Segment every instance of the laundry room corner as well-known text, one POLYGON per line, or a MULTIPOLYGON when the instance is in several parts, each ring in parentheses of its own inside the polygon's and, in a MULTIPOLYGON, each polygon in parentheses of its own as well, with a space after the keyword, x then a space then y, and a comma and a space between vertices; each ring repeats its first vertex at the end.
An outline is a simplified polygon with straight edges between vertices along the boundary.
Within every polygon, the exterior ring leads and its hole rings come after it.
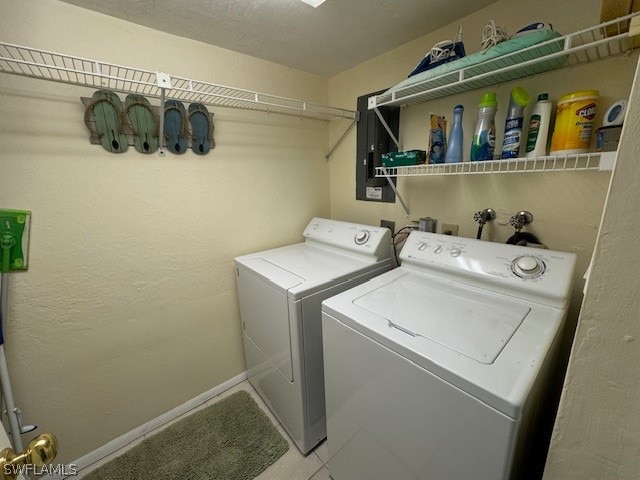
MULTIPOLYGON (((577 253, 573 292, 567 318, 567 335, 562 356, 572 356, 544 479, 551 480, 589 478, 634 478, 632 452, 637 446, 637 429, 620 426, 637 424, 627 400, 638 392, 634 373, 622 380, 636 356, 632 352, 637 329, 628 322, 633 315, 624 306, 638 301, 626 297, 627 285, 614 286, 618 274, 602 260, 600 280, 591 285, 592 298, 583 306, 593 309, 581 322, 572 350, 571 341, 583 301, 584 278, 598 240, 604 258, 613 253, 609 246, 619 231, 598 231, 604 214, 613 209, 611 219, 604 218, 603 226, 618 221, 617 228, 633 229, 636 223, 621 220, 628 210, 633 195, 620 193, 614 206, 606 203, 612 189, 626 183, 621 175, 615 183, 609 173, 586 174, 581 172, 542 174, 397 177, 397 188, 411 212, 409 216, 399 201, 386 203, 356 200, 356 132, 352 133, 331 161, 331 215, 340 220, 362 221, 377 225, 383 219, 394 221, 397 229, 422 217, 437 218, 439 233, 441 223, 459 224, 459 236, 473 238, 478 225, 474 220, 474 213, 488 207, 498 210, 498 218, 483 235, 486 240, 505 242, 514 231, 507 220, 512 211, 535 209, 535 219, 528 229, 550 248, 577 253), (605 290, 609 292, 612 300, 601 306, 605 290), (629 421, 616 422, 615 415, 620 411, 629 421), (620 324, 611 329, 612 318, 621 318, 620 324), (617 385, 614 389, 605 388, 604 384, 617 385)), ((330 104, 354 108, 357 97, 391 87, 402 81, 431 47, 441 41, 452 38, 460 25, 467 53, 479 51, 482 30, 489 20, 514 30, 535 18, 553 23, 553 28, 564 33, 579 30, 599 22, 600 2, 556 2, 548 0, 524 3, 513 0, 502 0, 469 15, 461 14, 459 21, 332 77, 329 82, 330 104)), ((627 98, 634 83, 637 52, 595 64, 579 66, 486 88, 496 91, 502 110, 506 110, 510 88, 521 85, 533 95, 549 90, 556 99, 564 93, 589 87, 600 89, 604 105, 609 105, 621 98, 627 98)), ((483 90, 471 91, 400 108, 399 142, 404 150, 417 149, 428 150, 429 114, 445 115, 451 122, 454 105, 463 103, 467 108, 463 122, 467 155, 476 116, 475 110, 483 90)), ((496 125, 504 125, 505 113, 496 117, 496 125)), ((630 153, 624 163, 630 163, 635 154, 630 153)), ((600 111, 595 122, 601 124, 600 111)), ((629 252, 629 259, 638 256, 629 252)), ((332 138, 340 132, 331 131, 332 138)))
MULTIPOLYGON (((132 149, 117 155, 89 142, 90 133, 83 120, 85 110, 80 97, 91 97, 93 89, 4 75, 0 87, 0 154, 2 207, 30 209, 32 216, 29 270, 11 275, 7 352, 14 390, 26 421, 57 433, 61 446, 59 462, 70 462, 245 371, 233 257, 301 240, 301 232, 312 216, 329 216, 329 170, 326 162, 328 127, 324 121, 233 109, 213 109, 215 147, 206 156, 141 154, 132 149)), ((34 1, 1 0, 3 40, 53 51, 196 78, 327 103, 327 79, 52 0, 34 1)))
POLYGON ((106 480, 217 478, 228 480, 636 480, 640 471, 640 353, 638 224, 634 208, 640 203, 640 0, 188 0, 0 0, 0 449, 0 478, 32 478, 106 480))
MULTIPOLYGON (((568 321, 570 331, 574 330, 582 300, 583 277, 589 265, 610 181, 609 173, 568 172, 560 174, 482 175, 415 177, 398 177, 397 188, 412 214, 407 215, 400 202, 386 203, 355 200, 355 165, 356 133, 352 132, 331 160, 331 209, 333 218, 352 221, 362 221, 377 225, 382 218, 394 221, 398 228, 422 217, 436 218, 439 222, 459 225, 459 235, 473 238, 478 227, 473 214, 489 206, 498 211, 498 219, 484 233, 486 240, 504 242, 514 233, 508 217, 521 210, 531 210, 535 218, 528 230, 536 235, 548 248, 576 252, 578 256, 568 321)), ((534 18, 551 19, 554 29, 562 33, 576 31, 599 22, 600 2, 555 2, 548 0, 523 4, 514 0, 502 0, 466 16, 462 12, 459 20, 437 31, 399 47, 331 78, 329 82, 330 104, 354 108, 357 97, 393 86, 404 79, 422 56, 436 43, 453 36, 461 24, 463 40, 469 53, 480 50, 481 34, 489 19, 514 31, 534 18)), ((533 94, 546 90, 556 97, 579 86, 600 88, 606 105, 627 96, 633 81, 633 74, 638 56, 634 53, 593 64, 588 64, 522 79, 494 87, 503 111, 496 116, 496 125, 504 125, 510 88, 519 84, 533 94)), ((436 113, 450 118, 455 104, 465 104, 470 110, 464 117, 465 144, 463 149, 467 155, 476 116, 470 107, 477 107, 482 90, 472 91, 401 108, 399 140, 404 149, 427 149, 429 114, 436 113)), ((567 355, 571 344, 565 344, 564 350, 567 355)), ((332 141, 339 132, 331 130, 332 141)))

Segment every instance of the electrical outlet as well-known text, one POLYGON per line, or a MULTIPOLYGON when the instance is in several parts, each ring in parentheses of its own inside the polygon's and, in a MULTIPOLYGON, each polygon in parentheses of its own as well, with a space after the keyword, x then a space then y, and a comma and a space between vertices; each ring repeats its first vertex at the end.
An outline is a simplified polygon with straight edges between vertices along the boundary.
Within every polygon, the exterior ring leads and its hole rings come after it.
POLYGON ((380 225, 381 227, 385 227, 390 228, 392 236, 395 232, 395 222, 386 220, 380 220, 380 225))
POLYGON ((453 224, 443 223, 441 228, 443 229, 440 231, 444 234, 452 235, 456 236, 458 235, 459 225, 457 224, 453 224))

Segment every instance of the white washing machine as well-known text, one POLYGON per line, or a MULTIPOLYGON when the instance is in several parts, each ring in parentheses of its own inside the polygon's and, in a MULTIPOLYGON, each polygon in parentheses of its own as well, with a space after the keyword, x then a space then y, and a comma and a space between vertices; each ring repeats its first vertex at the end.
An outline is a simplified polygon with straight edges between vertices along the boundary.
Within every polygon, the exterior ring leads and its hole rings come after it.
POLYGON ((532 449, 531 436, 543 411, 550 374, 554 368, 575 267, 575 255, 515 246, 413 231, 401 253, 402 266, 322 303, 329 470, 333 480, 497 480, 525 478, 530 474, 526 460, 532 449))
POLYGON ((245 352, 249 380, 303 453, 307 453, 326 436, 322 346, 321 301, 359 284, 392 268, 390 231, 386 228, 368 226, 314 217, 304 231, 305 242, 236 258, 237 282, 245 352))

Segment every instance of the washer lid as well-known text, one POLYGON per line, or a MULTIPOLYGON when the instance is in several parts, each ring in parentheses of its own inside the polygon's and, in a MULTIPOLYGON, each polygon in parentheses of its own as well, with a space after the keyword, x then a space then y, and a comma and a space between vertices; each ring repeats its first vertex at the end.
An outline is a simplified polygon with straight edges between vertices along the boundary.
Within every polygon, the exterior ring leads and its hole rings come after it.
POLYGON ((530 311, 530 306, 494 296, 456 282, 434 282, 414 274, 408 274, 382 286, 354 300, 354 304, 387 320, 389 325, 413 337, 421 337, 437 343, 481 363, 488 364, 493 363, 530 311))

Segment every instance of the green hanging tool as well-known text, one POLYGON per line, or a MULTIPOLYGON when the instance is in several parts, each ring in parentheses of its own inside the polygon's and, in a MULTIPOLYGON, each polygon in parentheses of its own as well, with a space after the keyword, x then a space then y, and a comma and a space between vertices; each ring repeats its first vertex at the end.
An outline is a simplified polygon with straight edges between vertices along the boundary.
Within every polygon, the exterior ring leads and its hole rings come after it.
POLYGON ((2 251, 2 262, 0 272, 7 273, 11 270, 26 270, 28 265, 28 246, 31 212, 19 210, 4 210, 0 209, 0 247, 2 251))
POLYGON ((19 210, 0 210, 0 246, 1 254, 0 277, 0 383, 9 421, 13 447, 17 451, 22 451, 21 434, 30 429, 20 427, 20 409, 15 406, 13 396, 4 349, 5 337, 5 328, 7 323, 8 307, 9 271, 14 270, 26 270, 28 265, 28 247, 31 212, 19 210))

